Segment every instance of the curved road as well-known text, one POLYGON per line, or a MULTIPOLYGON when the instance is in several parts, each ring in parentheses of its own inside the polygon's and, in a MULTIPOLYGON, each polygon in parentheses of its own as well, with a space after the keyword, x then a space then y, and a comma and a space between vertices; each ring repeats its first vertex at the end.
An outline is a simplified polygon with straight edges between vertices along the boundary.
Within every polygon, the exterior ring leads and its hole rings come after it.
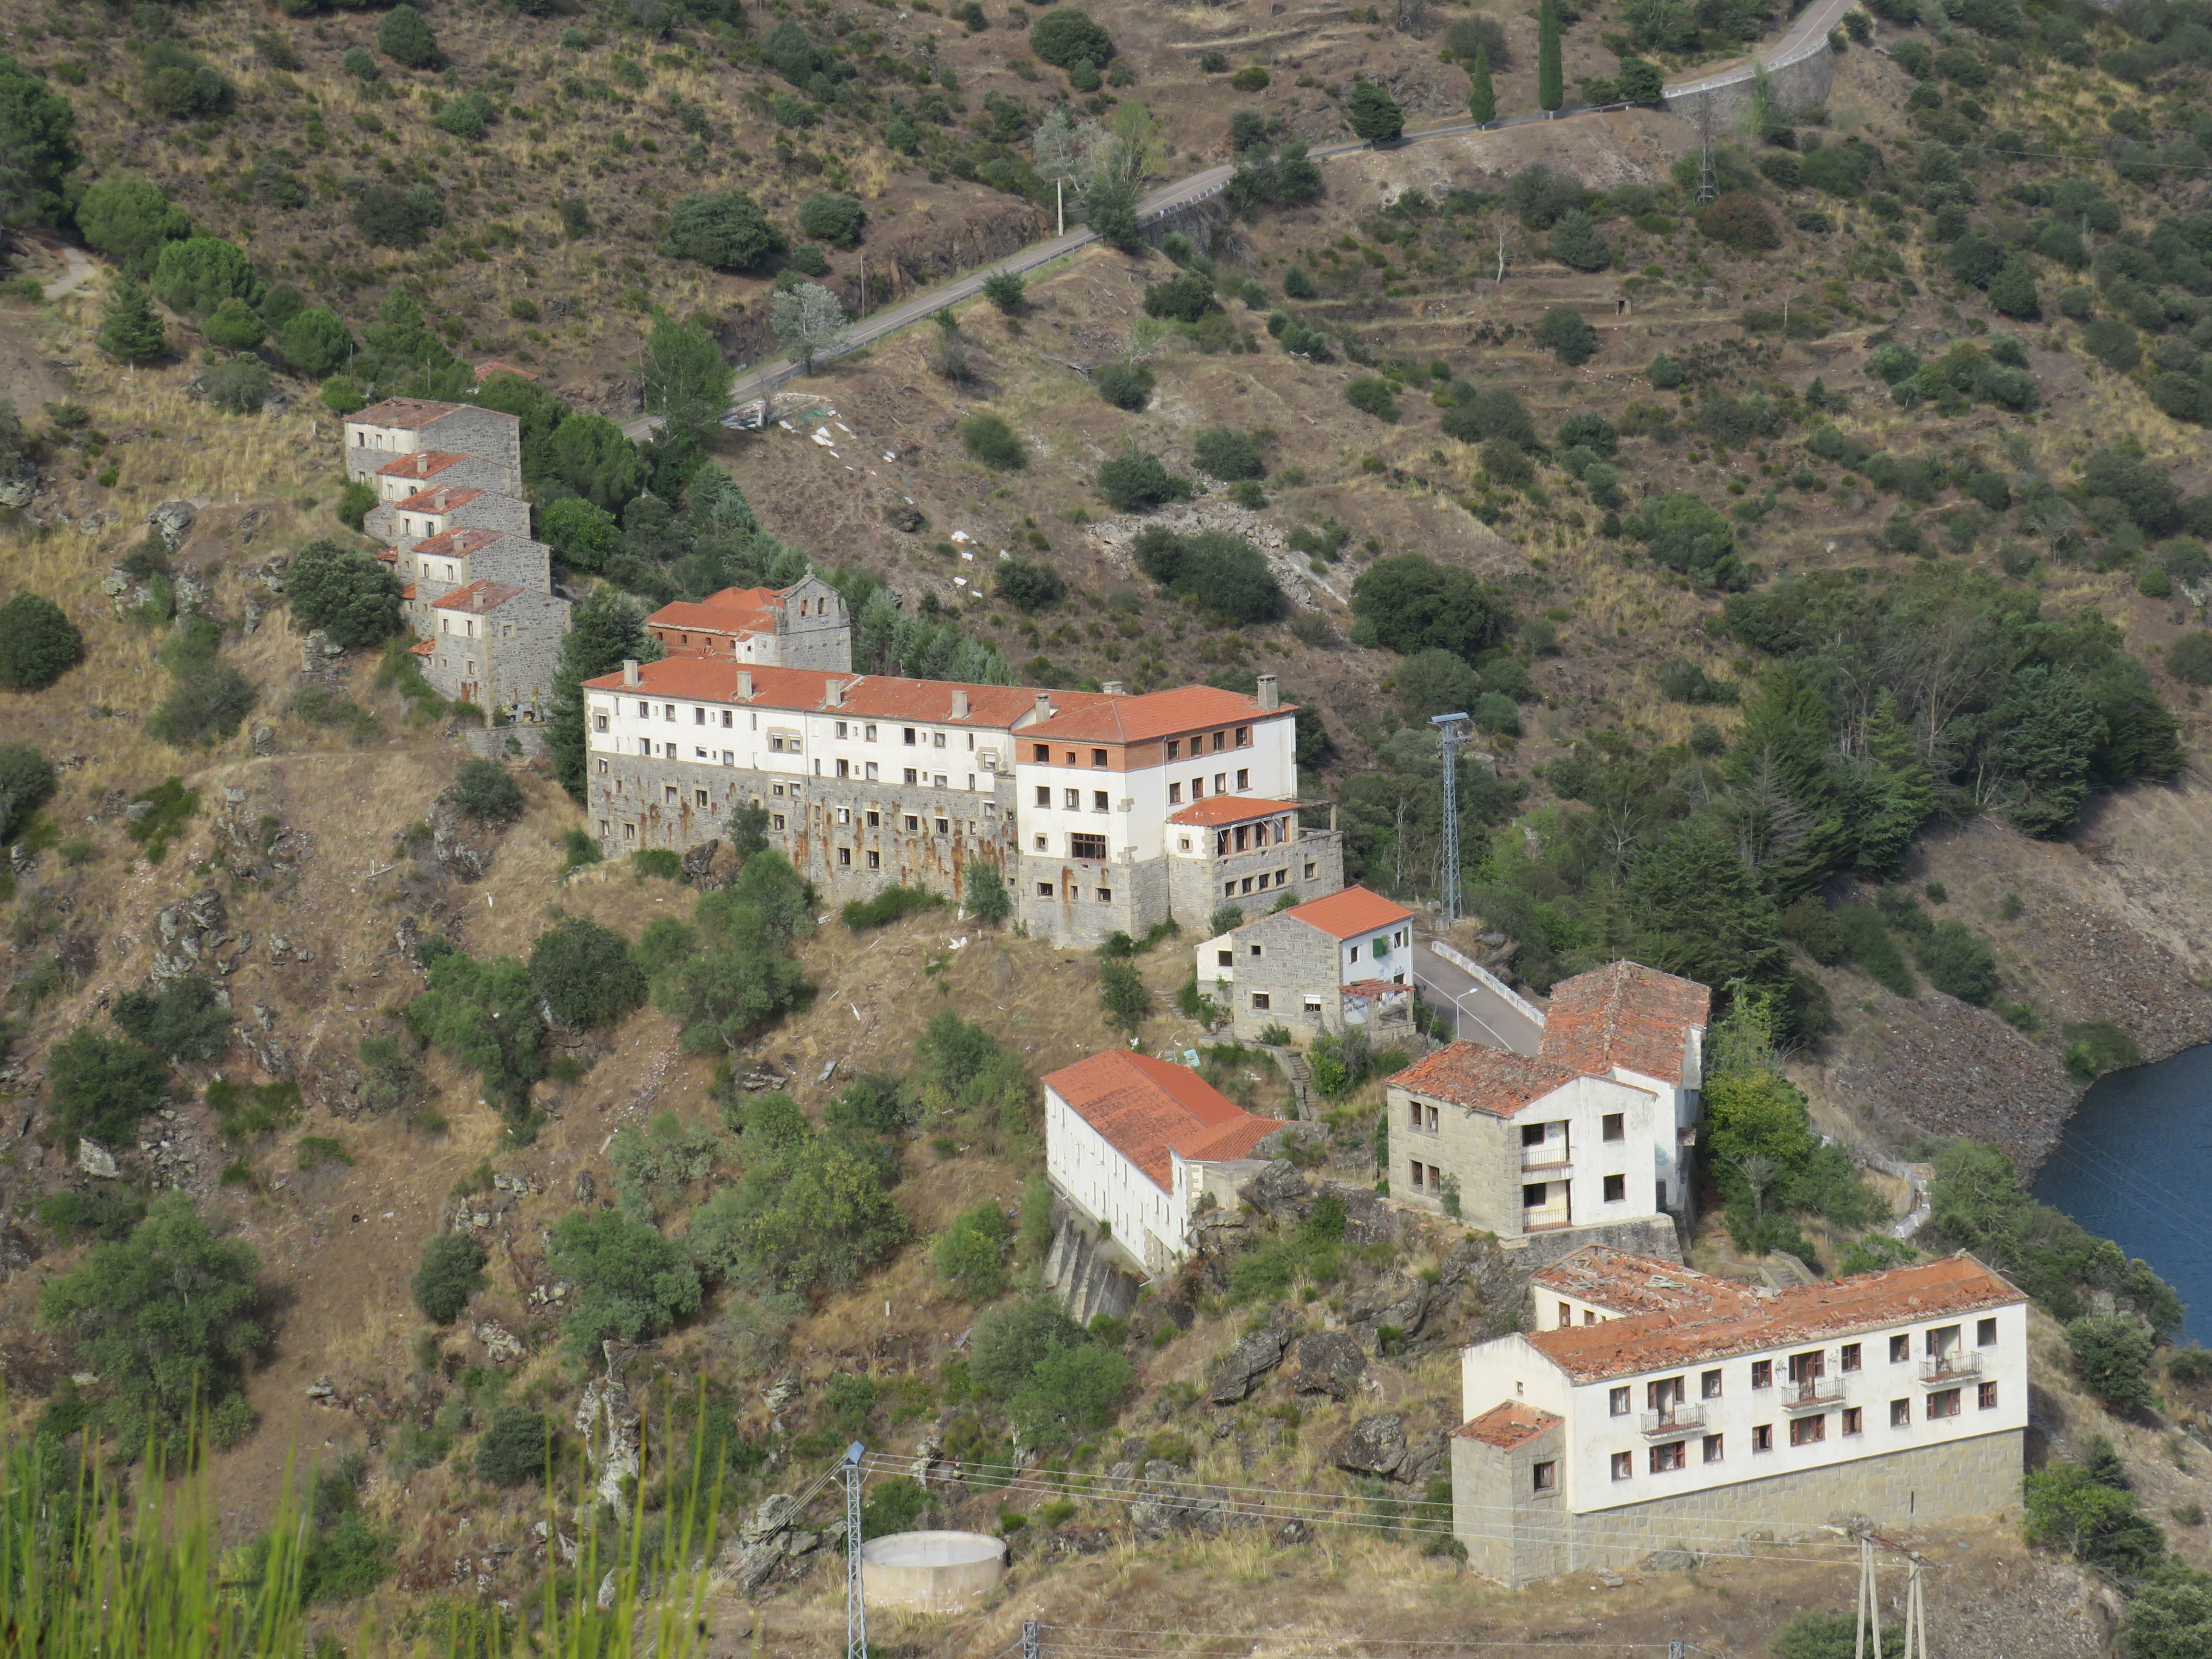
MULTIPOLYGON (((840 354, 877 342, 915 322, 980 295, 985 279, 997 272, 1025 273, 1096 242, 1099 236, 1088 227, 1080 227, 936 287, 852 324, 840 354)), ((1384 143, 1348 143, 1311 150, 1310 158, 1321 161, 1368 149, 1395 149, 1417 143, 1531 123, 1624 110, 1636 106, 1617 103, 1501 118, 1484 125, 1465 120, 1410 133, 1384 143)), ((1814 0, 1776 42, 1759 50, 1754 62, 1764 68, 1802 57, 1813 41, 1824 40, 1856 0, 1814 0)), ((1233 175, 1231 165, 1217 164, 1155 191, 1137 204, 1139 222, 1149 222, 1220 192, 1233 175)), ((763 398, 800 371, 794 361, 781 357, 738 375, 732 387, 735 406, 725 415, 725 423, 734 423, 742 405, 763 398)), ((1742 79, 1753 72, 1753 65, 1741 64, 1706 77, 1663 88, 1662 100, 1710 91, 1742 79)), ((661 422, 661 417, 646 414, 623 423, 622 430, 635 441, 646 439, 661 422)))

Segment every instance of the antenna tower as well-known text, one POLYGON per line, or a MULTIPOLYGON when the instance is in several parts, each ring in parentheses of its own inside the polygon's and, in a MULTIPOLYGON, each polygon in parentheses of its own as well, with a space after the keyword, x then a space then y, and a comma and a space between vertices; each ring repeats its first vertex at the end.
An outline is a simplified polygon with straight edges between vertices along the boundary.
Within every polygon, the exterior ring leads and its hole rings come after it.
POLYGON ((1439 885, 1441 924, 1446 929, 1460 919, 1462 884, 1459 804, 1456 786, 1456 755, 1459 744, 1466 739, 1472 727, 1469 717, 1464 711, 1432 716, 1431 723, 1438 729, 1442 754, 1443 819, 1443 843, 1439 885))

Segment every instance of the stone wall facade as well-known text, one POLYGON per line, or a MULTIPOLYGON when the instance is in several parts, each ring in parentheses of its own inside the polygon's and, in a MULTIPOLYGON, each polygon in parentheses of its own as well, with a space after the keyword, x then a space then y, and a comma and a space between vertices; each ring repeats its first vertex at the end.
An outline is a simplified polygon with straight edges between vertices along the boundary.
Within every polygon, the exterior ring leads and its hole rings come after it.
POLYGON ((420 534, 405 534, 397 501, 382 502, 365 515, 365 531, 405 552, 428 536, 455 529, 478 528, 506 532, 512 536, 527 538, 530 531, 530 511, 527 502, 517 497, 480 490, 469 500, 438 514, 410 514, 407 516, 419 525, 427 523, 436 526, 420 534))
POLYGON ((1292 841, 1255 849, 1203 858, 1170 858, 1170 905, 1178 922, 1188 928, 1205 927, 1213 914, 1224 905, 1239 905, 1248 919, 1268 912, 1286 896, 1293 902, 1327 896, 1343 888, 1341 837, 1337 831, 1300 829, 1292 841))
MULTIPOLYGON (((1249 923, 1231 936, 1236 957, 1230 1000, 1230 1030, 1239 1041, 1255 1041, 1267 1025, 1283 1025, 1297 1039, 1308 1042, 1322 1032, 1342 1030, 1340 964, 1343 944, 1334 935, 1288 915, 1274 915, 1249 923), (1261 952, 1255 958, 1249 948, 1256 943, 1261 952), (1309 999, 1319 1005, 1309 1012, 1309 999)), ((1218 997, 1218 987, 1200 970, 1200 991, 1218 997)))
POLYGON ((1680 1547, 1698 1554, 1717 1553, 1717 1540, 1867 1516, 1879 1528, 1902 1528, 1995 1513, 2019 1506, 2025 1431, 2015 1429, 1707 1489, 1690 1495, 1572 1514, 1564 1489, 1536 1490, 1535 1465, 1549 1461, 1556 1472, 1566 1468, 1563 1427, 1554 1426, 1508 1450, 1461 1434, 1451 1438, 1455 1527, 1474 1570, 1512 1588, 1576 1571, 1632 1568, 1652 1551, 1680 1547))
MULTIPOLYGON (((472 489, 518 497, 522 494, 520 470, 495 459, 466 455, 433 470, 424 471, 411 463, 403 469, 388 471, 374 469, 363 479, 375 490, 380 501, 395 504, 427 489, 439 486, 472 489)), ((384 464, 404 460, 405 457, 380 452, 384 464)), ((358 452, 348 451, 349 459, 358 452)))
POLYGON ((441 696, 531 723, 544 720, 549 711, 562 640, 568 628, 569 603, 548 592, 518 592, 477 619, 478 635, 433 635, 430 652, 422 659, 423 676, 441 696))
POLYGON ((470 556, 447 559, 418 559, 403 550, 399 562, 401 578, 415 586, 410 616, 418 634, 427 637, 435 630, 435 603, 447 594, 480 580, 488 580, 541 594, 551 593, 550 547, 526 537, 505 535, 470 556))

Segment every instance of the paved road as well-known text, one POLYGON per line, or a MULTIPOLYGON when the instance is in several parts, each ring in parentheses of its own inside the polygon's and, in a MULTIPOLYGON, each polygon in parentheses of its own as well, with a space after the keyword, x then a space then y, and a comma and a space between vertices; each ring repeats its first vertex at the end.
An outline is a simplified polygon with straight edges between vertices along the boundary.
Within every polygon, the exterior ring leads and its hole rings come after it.
MULTIPOLYGON (((998 272, 1024 273, 1088 246, 1099 239, 1087 226, 1079 228, 934 288, 853 324, 842 349, 849 352, 980 294, 985 278, 998 272)), ((1634 107, 1619 103, 1502 118, 1486 124, 1462 121, 1409 133, 1382 145, 1352 142, 1312 150, 1312 160, 1324 161, 1368 149, 1389 149, 1534 122, 1600 114, 1634 107)), ((1778 40, 1759 50, 1757 62, 1768 67, 1792 60, 1832 30, 1856 0, 1814 0, 1778 40)), ((1231 178, 1231 166, 1221 163, 1178 180, 1140 199, 1137 208, 1140 221, 1148 221, 1219 192, 1231 178)), ((799 373, 798 365, 787 357, 763 364, 738 376, 732 387, 733 406, 724 419, 733 422, 741 406, 762 398, 799 373)), ((1667 86, 1662 95, 1674 97, 1721 87, 1747 76, 1749 66, 1739 64, 1699 80, 1667 86)), ((661 423, 659 416, 639 416, 622 425, 626 436, 642 441, 661 423)))
POLYGON ((1434 1008, 1455 1007, 1459 1012, 1455 1034, 1458 1040, 1477 1042, 1527 1055, 1537 1054, 1543 1030, 1495 991, 1432 952, 1425 941, 1416 940, 1414 973, 1425 1000, 1434 1008))

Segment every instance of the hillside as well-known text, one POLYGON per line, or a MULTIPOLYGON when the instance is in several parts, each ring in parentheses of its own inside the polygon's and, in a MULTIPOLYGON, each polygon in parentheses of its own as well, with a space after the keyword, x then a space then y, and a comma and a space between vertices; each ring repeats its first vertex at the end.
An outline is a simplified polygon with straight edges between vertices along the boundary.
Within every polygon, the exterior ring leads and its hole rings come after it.
MULTIPOLYGON (((663 866, 576 861, 580 818, 538 734, 447 706, 375 646, 326 652, 296 624, 286 562, 311 540, 354 545, 333 413, 391 390, 483 397, 525 416, 525 473, 566 590, 642 610, 812 561, 854 599, 865 667, 915 672, 959 648, 1021 684, 1139 690, 1266 672, 1306 709, 1305 793, 1348 831, 1349 874, 1421 903, 1437 893, 1441 789, 1428 716, 1466 707, 1468 930, 1530 994, 1615 954, 1690 975, 1765 1011, 1812 1123, 1847 1146, 1929 1157, 1952 1136, 1992 1143, 2030 1172, 2098 1070, 2202 1042, 2212 1020, 2203 809, 2212 501, 2212 215, 2194 24, 1984 4, 1856 19, 1826 107, 1713 135, 1718 202, 1701 204, 1700 134, 1650 108, 1369 152, 1326 164, 1319 194, 1249 210, 1216 198, 1135 250, 1097 246, 784 387, 758 432, 709 427, 635 449, 592 417, 641 408, 655 328, 710 342, 732 366, 776 350, 773 296, 809 264, 801 204, 848 192, 866 210, 854 246, 823 248, 821 281, 879 307, 1050 231, 1029 143, 1048 104, 1145 139, 1144 179, 1282 167, 1294 140, 1340 142, 1355 76, 1384 85, 1415 125, 1466 106, 1468 70, 1446 47, 1494 24, 1503 112, 1537 101, 1534 14, 1251 5, 1172 11, 1096 4, 1115 50, 1096 93, 1027 52, 1042 11, 430 9, 435 57, 410 70, 380 45, 387 14, 212 4, 9 17, 10 48, 73 112, 81 163, 9 222, 14 269, 53 297, 0 299, 0 600, 50 599, 81 637, 82 659, 1 692, 9 744, 46 757, 51 794, 0 793, 11 952, 0 1088, 21 1127, 0 1158, 0 1364, 11 1414, 49 1431, 173 1430, 183 1405, 87 1362, 85 1328, 39 1311, 41 1294, 120 1243, 173 1191, 252 1248, 254 1331, 194 1380, 229 1409, 208 1461, 226 1547, 256 1538, 300 1459, 344 1468, 318 1513, 313 1629, 528 1602, 558 1551, 531 1527, 549 1425, 556 1479, 596 1475, 582 1425, 614 1346, 645 1417, 647 1537, 657 1547, 686 1485, 654 1447, 709 1460, 727 1508, 804 1486, 847 1443, 1152 1480, 1322 1492, 1382 1522, 1147 1532, 1126 1510, 901 1489, 876 1518, 928 1515, 1014 1540, 1016 1592, 974 1624, 921 1621, 894 1631, 902 1652, 996 1653, 1026 1608, 1051 1623, 1412 1640, 1668 1639, 1750 1653, 1805 1607, 1841 1609, 1849 1575, 1789 1542, 1610 1587, 1565 1583, 1533 1598, 1483 1589, 1422 1528, 1456 1414, 1453 1347, 1516 1316, 1520 1287, 1480 1239, 1403 1217, 1365 1233, 1380 1077, 1327 1101, 1311 1196, 1219 1244, 1125 1326, 1067 1338, 1107 1402, 1046 1410, 977 1382, 976 1334, 1029 1305, 1012 1293, 1042 1268, 1036 1078, 1122 1038, 1102 1005, 1102 964, 947 909, 853 928, 771 872, 742 900, 774 919, 733 943, 728 851, 682 880, 663 866), (132 366, 96 334, 133 261, 82 221, 101 180, 149 180, 201 234, 242 252, 237 304, 268 324, 258 347, 216 345, 216 305, 158 307, 169 348, 132 366), (1298 1361, 1231 1401, 1208 1391, 1253 1326, 1358 1339, 1359 1392, 1301 1391, 1298 1361), (682 198, 744 190, 797 257, 721 270, 663 251, 682 198), (449 1230, 483 1246, 453 1319, 433 1322, 410 1280, 449 1230), (574 941, 605 994, 573 1018, 539 1006, 542 940, 574 941), (424 185, 441 212, 413 247, 376 246, 356 210, 424 185), (347 336, 327 379, 286 354, 286 318, 329 306, 347 336), (1340 1455, 1356 1424, 1398 1414, 1410 1446, 1394 1478, 1340 1455), (252 414, 210 401, 210 376, 259 362, 272 394, 252 414), (1110 497, 1102 468, 1153 458, 1150 500, 1110 497), (757 1018, 686 964, 715 964, 765 988, 757 1018), (1264 1615, 1224 1621, 1224 1588, 1267 1587, 1264 1615), (477 138, 435 123, 457 100, 488 100, 477 138), (157 991, 161 1041, 138 1042, 132 995, 157 991), (472 813, 483 759, 518 795, 472 813), (178 984, 220 982, 222 1012, 186 1006, 178 984), (751 525, 713 518, 718 468, 751 525), (117 1155, 115 1176, 79 1164, 79 1133, 117 1155)), ((2154 1296, 2087 1266, 2038 1292, 2036 1462, 2112 1434, 2181 1560, 2207 1565, 2197 1524, 2203 1382, 2164 1376, 2153 1405, 2109 1414, 2053 1356, 2069 1298, 2156 1318, 2154 1296)), ((2020 1543, 2016 1527, 1904 1540, 1949 1565, 1932 1577, 1947 1652, 2102 1651, 2133 1579, 2020 1543)), ((1800 1249, 1824 1273, 1869 1261, 1887 1204, 1757 1194, 1717 1169, 1695 1249, 1753 1273, 1800 1249)), ((820 1652, 842 1616, 840 1562, 796 1553, 747 1596, 740 1550, 715 1582, 713 1651, 820 1652)), ((1592 8, 1566 31, 1570 82, 1620 72, 1616 46, 1669 70, 1727 58, 1763 21, 1744 8, 1592 8)), ((1150 1051, 1200 1051, 1211 1077, 1262 1111, 1286 1107, 1272 1060, 1219 1042, 1184 1010, 1190 938, 1132 958, 1152 997, 1136 1035, 1150 1051)))

